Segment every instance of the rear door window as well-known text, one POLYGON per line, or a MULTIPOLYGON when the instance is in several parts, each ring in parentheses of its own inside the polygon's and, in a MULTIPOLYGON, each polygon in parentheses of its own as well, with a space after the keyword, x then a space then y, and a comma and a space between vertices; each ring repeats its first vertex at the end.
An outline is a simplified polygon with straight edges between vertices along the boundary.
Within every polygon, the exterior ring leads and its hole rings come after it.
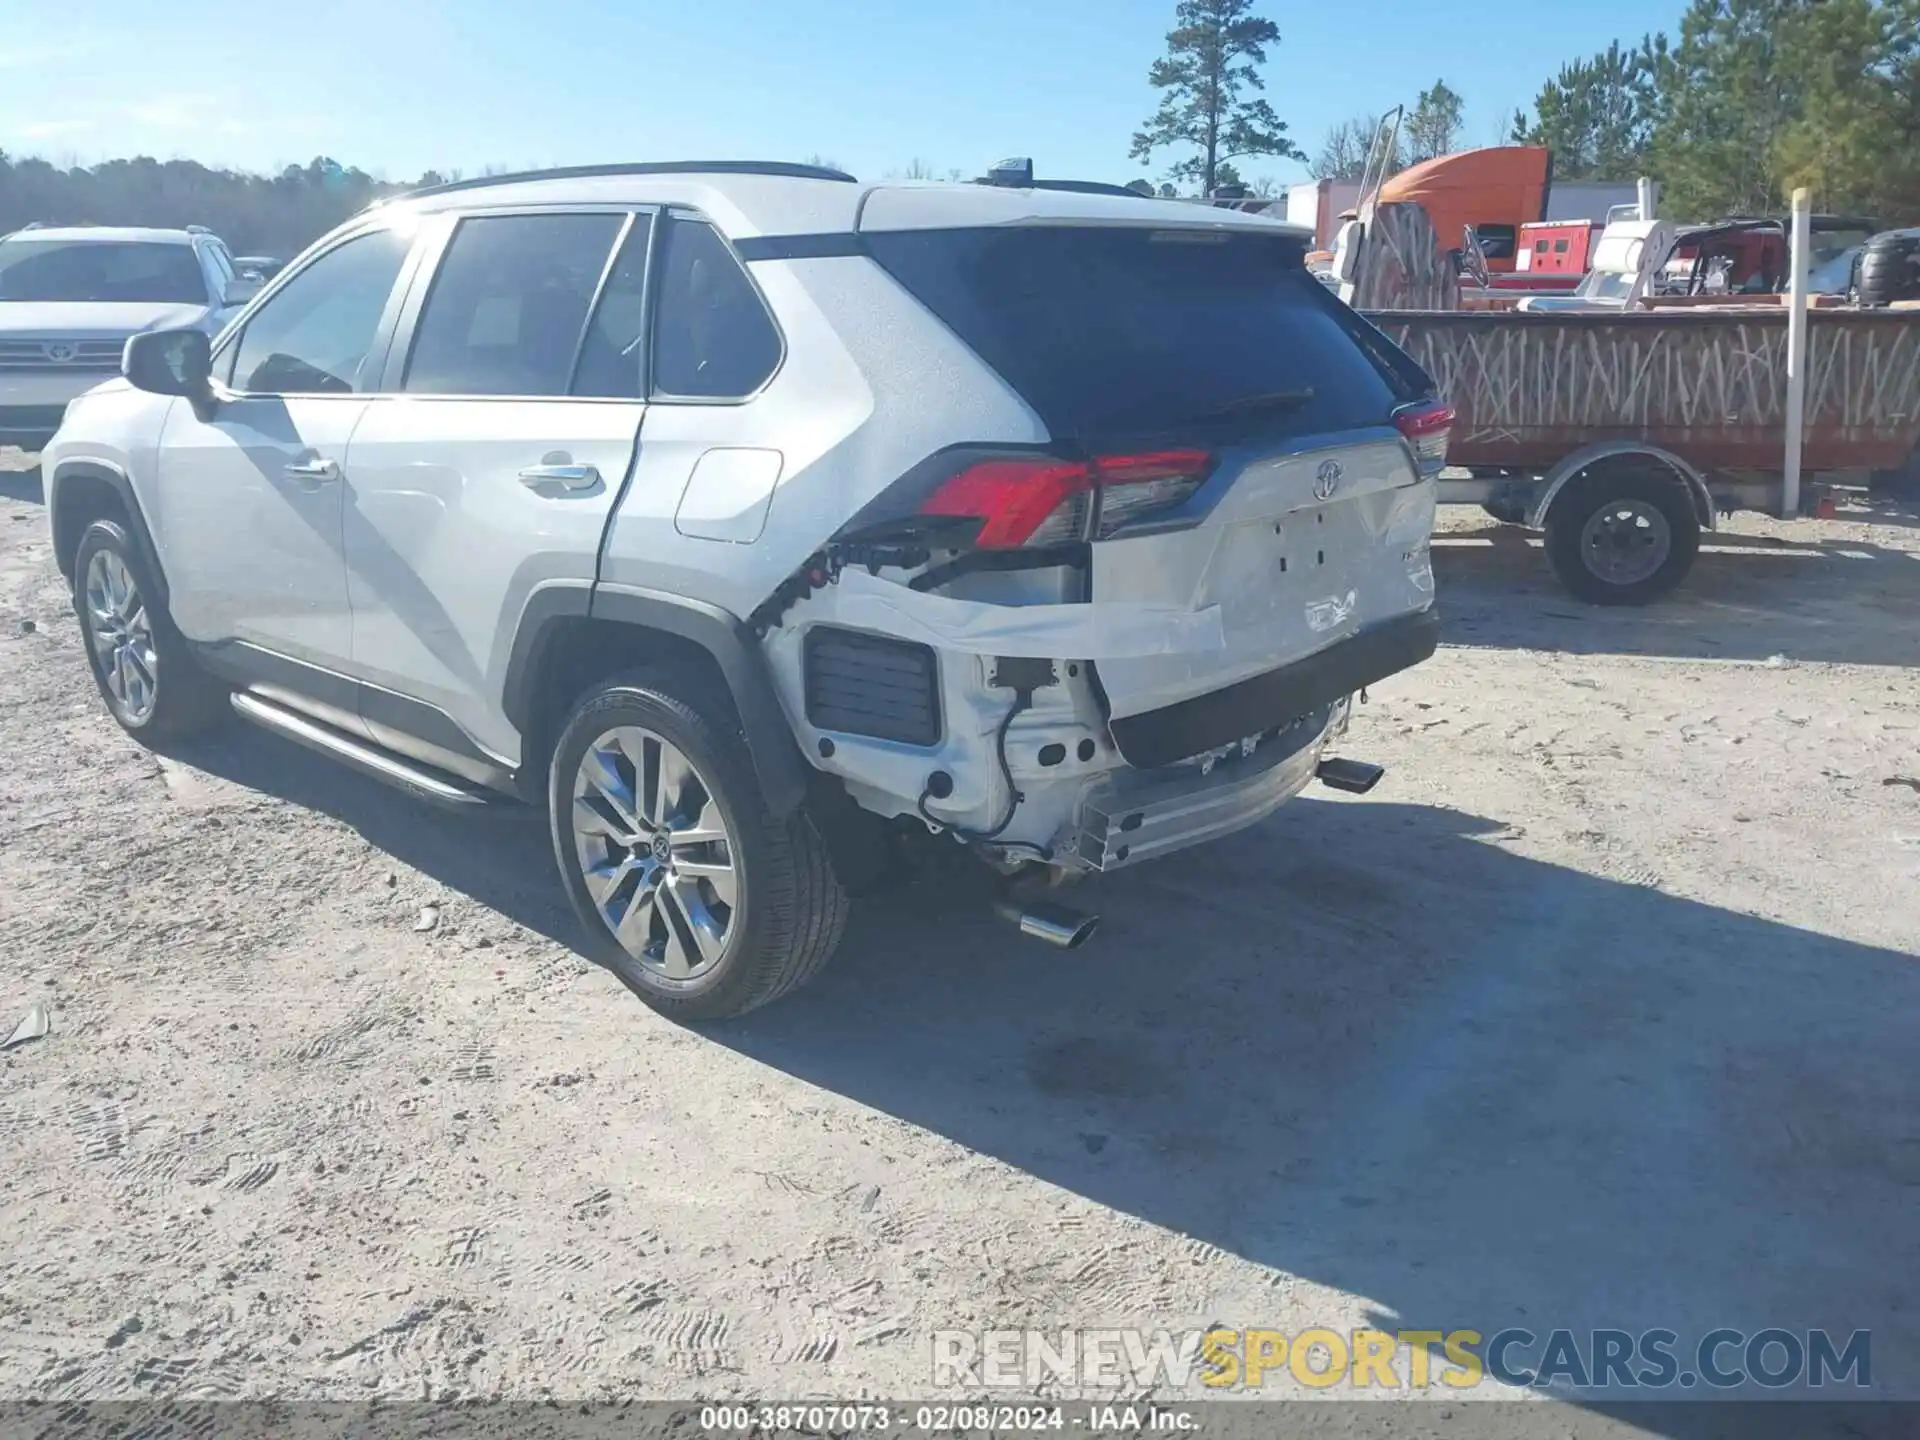
POLYGON ((450 395, 551 396, 567 394, 590 308, 624 217, 616 214, 554 214, 471 217, 460 223, 438 268, 418 322, 402 388, 410 392, 450 395))
POLYGON ((1024 227, 871 233, 865 238, 875 259, 1024 397, 1056 437, 1149 433, 1213 422, 1256 397, 1293 396, 1293 404, 1247 406, 1242 413, 1260 416, 1261 433, 1308 435, 1386 424, 1395 406, 1421 392, 1418 369, 1305 271, 1303 242, 1289 235, 1107 228, 1024 227))
POLYGON ((650 215, 637 215, 607 278, 586 331, 572 385, 574 395, 613 398, 638 398, 643 394, 644 338, 644 291, 652 224, 650 215))

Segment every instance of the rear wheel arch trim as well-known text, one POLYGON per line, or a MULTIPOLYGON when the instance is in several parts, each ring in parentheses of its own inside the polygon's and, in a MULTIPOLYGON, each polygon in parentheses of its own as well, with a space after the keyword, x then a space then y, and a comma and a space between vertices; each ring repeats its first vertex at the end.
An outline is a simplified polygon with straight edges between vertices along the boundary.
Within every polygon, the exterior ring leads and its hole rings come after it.
POLYGON ((54 533, 56 562, 66 579, 73 580, 72 566, 85 526, 69 534, 61 532, 61 485, 81 478, 105 483, 118 495, 127 528, 148 567, 161 603, 170 602, 170 587, 129 474, 115 462, 89 457, 60 462, 47 478, 49 521, 54 533))
POLYGON ((1531 528, 1542 528, 1550 515, 1556 499, 1574 479, 1598 462, 1612 458, 1639 457, 1653 461, 1669 469, 1686 488, 1691 498, 1693 512, 1703 531, 1716 529, 1716 508, 1706 480, 1694 466, 1676 454, 1643 441, 1613 440, 1587 446, 1560 460, 1545 475, 1537 497, 1529 508, 1526 521, 1531 528))
POLYGON ((784 817, 798 809, 806 794, 809 769, 800 754, 776 692, 770 670, 750 632, 739 618, 716 606, 660 591, 579 583, 546 584, 532 592, 523 609, 503 678, 502 704, 508 718, 525 737, 534 712, 539 661, 560 625, 568 620, 589 618, 664 634, 695 645, 712 657, 729 691, 745 735, 754 769, 770 813, 784 817))

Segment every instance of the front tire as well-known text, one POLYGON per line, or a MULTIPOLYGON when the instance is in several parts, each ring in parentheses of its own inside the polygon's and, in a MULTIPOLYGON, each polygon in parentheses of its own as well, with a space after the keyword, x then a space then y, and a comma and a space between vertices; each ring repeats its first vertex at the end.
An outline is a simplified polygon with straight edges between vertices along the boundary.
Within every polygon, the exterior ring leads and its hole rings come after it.
POLYGON ((724 702, 662 674, 649 672, 607 683, 581 700, 560 735, 549 773, 549 812, 555 853, 569 897, 589 936, 589 957, 608 968, 650 1006, 677 1021, 713 1020, 743 1014, 797 989, 819 971, 842 938, 848 904, 822 840, 803 807, 785 818, 769 813, 737 722, 724 702))
POLYGON ((1688 489, 1677 476, 1650 461, 1644 465, 1602 463, 1575 476, 1554 499, 1545 520, 1545 549, 1557 576, 1573 596, 1588 603, 1603 605, 1642 605, 1666 595, 1684 579, 1698 553, 1701 529, 1688 489))
POLYGON ((143 742, 184 737, 210 729, 224 716, 226 690, 195 663, 185 640, 172 621, 147 562, 124 527, 112 519, 98 519, 81 536, 74 563, 74 603, 91 672, 111 714, 124 730, 143 742))

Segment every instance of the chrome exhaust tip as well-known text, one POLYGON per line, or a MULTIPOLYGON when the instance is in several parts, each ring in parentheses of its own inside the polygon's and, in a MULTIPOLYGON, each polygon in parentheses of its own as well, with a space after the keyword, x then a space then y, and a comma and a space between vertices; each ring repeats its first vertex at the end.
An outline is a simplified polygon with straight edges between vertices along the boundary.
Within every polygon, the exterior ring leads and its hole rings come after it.
POLYGON ((1000 898, 994 905, 996 913, 1014 925, 1023 934, 1064 950, 1077 949, 1093 935, 1100 923, 1100 917, 1062 905, 1044 901, 1023 902, 1013 898, 1000 898))
POLYGON ((1316 768, 1316 777, 1330 788, 1352 794, 1367 794, 1384 775, 1384 766, 1343 758, 1328 758, 1320 761, 1316 768))

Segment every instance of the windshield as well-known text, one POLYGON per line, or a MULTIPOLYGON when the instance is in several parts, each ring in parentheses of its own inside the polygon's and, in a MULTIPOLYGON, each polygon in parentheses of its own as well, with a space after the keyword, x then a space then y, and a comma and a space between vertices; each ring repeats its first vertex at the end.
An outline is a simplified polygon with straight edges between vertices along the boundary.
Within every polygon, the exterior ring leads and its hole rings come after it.
POLYGON ((1812 268, 1809 274, 1809 290, 1814 293, 1829 294, 1845 294, 1851 282, 1853 265, 1861 247, 1857 245, 1845 250, 1812 268))
POLYGON ((0 302, 134 302, 206 304, 207 286, 194 249, 188 244, 158 242, 78 241, 15 239, 0 243, 0 302))
POLYGON ((1625 300, 1630 294, 1635 276, 1612 272, 1596 270, 1589 272, 1580 285, 1577 293, 1590 298, 1625 300))

